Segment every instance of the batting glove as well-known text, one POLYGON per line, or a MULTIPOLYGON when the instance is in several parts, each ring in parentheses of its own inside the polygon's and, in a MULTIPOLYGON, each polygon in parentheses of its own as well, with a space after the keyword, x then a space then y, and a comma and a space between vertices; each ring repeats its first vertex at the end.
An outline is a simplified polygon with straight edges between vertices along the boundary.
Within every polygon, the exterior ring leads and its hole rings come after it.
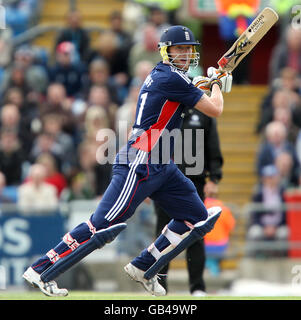
POLYGON ((210 94, 210 86, 211 82, 209 78, 207 77, 201 76, 197 76, 193 78, 192 83, 194 86, 200 89, 206 93, 206 94, 210 94))
POLYGON ((210 90, 215 82, 216 83, 220 86, 222 92, 230 92, 232 87, 232 80, 233 78, 231 73, 223 72, 221 72, 217 69, 213 67, 209 67, 207 70, 207 74, 210 79, 210 90))

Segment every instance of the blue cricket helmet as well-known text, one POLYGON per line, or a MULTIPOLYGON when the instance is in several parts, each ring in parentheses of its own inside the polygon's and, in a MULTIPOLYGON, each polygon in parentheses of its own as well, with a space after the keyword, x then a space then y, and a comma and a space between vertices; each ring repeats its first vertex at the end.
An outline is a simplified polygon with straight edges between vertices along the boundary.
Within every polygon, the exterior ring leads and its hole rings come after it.
POLYGON ((196 50, 196 46, 200 45, 199 41, 195 40, 195 38, 191 30, 184 26, 180 25, 176 25, 168 28, 162 33, 158 46, 159 50, 164 62, 168 61, 172 65, 178 69, 182 70, 186 67, 174 63, 175 58, 177 58, 180 56, 175 57, 171 57, 168 51, 168 47, 176 45, 193 45, 193 51, 191 56, 190 67, 197 67, 199 60, 199 54, 196 50))
POLYGON ((176 25, 166 29, 161 36, 159 44, 158 43, 159 47, 166 45, 168 46, 175 45, 200 45, 199 41, 196 41, 194 36, 191 30, 188 28, 184 26, 180 25, 176 25))

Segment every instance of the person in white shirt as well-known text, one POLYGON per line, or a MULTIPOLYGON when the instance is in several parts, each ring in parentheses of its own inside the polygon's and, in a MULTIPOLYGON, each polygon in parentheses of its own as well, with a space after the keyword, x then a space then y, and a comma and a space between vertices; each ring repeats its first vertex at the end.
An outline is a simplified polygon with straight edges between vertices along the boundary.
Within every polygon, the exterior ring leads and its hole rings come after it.
POLYGON ((28 181, 23 184, 19 187, 18 194, 18 206, 22 213, 31 214, 40 214, 46 211, 56 211, 58 204, 58 199, 55 187, 45 182, 46 173, 46 169, 43 165, 39 164, 33 164, 30 169, 28 179, 28 181))

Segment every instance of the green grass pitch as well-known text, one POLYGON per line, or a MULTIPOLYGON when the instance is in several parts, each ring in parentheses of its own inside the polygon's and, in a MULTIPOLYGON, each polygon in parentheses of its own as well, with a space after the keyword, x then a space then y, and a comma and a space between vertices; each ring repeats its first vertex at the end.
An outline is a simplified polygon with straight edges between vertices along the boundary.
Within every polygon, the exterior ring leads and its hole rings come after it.
POLYGON ((88 291, 70 291, 68 297, 48 297, 38 291, 28 291, 20 292, 0 291, 0 300, 108 300, 175 300, 241 300, 301 300, 300 296, 294 297, 296 296, 270 297, 264 297, 260 296, 256 297, 253 296, 249 297, 225 296, 209 295, 205 297, 193 297, 188 294, 169 294, 163 297, 154 297, 146 293, 117 292, 115 293, 107 293, 88 291))

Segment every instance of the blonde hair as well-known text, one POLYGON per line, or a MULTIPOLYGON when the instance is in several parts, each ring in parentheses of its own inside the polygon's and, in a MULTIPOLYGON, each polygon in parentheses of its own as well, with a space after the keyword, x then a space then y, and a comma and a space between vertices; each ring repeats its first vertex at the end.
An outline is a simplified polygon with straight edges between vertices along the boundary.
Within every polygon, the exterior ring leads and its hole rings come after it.
POLYGON ((106 111, 103 107, 97 106, 91 106, 87 109, 85 117, 85 124, 86 134, 88 138, 95 138, 96 136, 97 131, 103 128, 109 128, 109 119, 106 111))

